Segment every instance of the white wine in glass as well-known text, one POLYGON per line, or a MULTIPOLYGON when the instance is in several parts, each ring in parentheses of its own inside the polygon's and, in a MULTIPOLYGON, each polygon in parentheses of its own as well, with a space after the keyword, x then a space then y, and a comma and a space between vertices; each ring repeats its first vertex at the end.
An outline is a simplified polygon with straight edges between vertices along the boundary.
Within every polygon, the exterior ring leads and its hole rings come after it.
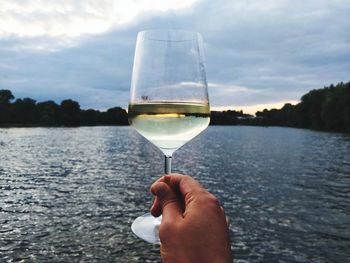
MULTIPOLYGON (((129 121, 132 127, 161 150, 165 157, 165 174, 171 173, 171 159, 174 152, 209 126, 210 112, 203 53, 203 42, 199 33, 180 30, 151 30, 138 33, 134 61, 131 88, 131 97, 128 112, 129 121)), ((148 213, 136 219, 132 225, 133 232, 142 239, 152 243, 159 243, 158 230, 161 218, 154 218, 148 213)))

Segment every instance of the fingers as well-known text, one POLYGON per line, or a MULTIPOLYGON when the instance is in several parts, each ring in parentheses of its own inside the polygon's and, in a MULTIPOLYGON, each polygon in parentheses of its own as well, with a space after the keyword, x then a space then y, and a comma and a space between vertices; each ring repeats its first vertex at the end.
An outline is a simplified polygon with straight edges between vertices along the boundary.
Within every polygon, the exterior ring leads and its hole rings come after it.
POLYGON ((176 174, 172 174, 168 175, 164 175, 155 182, 164 182, 169 185, 174 189, 179 189, 182 194, 184 195, 189 192, 192 192, 203 191, 204 189, 195 179, 190 176, 186 175, 176 174))
POLYGON ((182 212, 181 205, 174 190, 168 185, 164 182, 160 181, 156 181, 151 187, 151 191, 156 197, 154 204, 152 208, 155 215, 158 213, 160 208, 162 213, 163 218, 162 219, 162 223, 165 221, 175 221, 182 217, 182 212))
POLYGON ((166 177, 170 177, 169 181, 172 188, 177 189, 183 198, 185 202, 185 206, 189 205, 189 204, 192 200, 193 197, 201 193, 206 192, 207 192, 196 180, 189 176, 185 175, 175 174, 173 174, 168 176, 164 176, 166 177))
POLYGON ((157 196, 156 195, 153 201, 152 208, 151 206, 150 213, 151 211, 152 216, 157 217, 159 217, 162 213, 161 205, 157 196))
MULTIPOLYGON (((181 202, 181 206, 183 211, 189 205, 195 195, 201 193, 206 192, 204 188, 195 180, 191 177, 186 175, 176 174, 167 175, 163 176, 157 180, 154 184, 161 182, 163 182, 170 186, 180 197, 185 203, 181 202)), ((162 209, 158 201, 157 196, 154 200, 151 210, 152 215, 157 217, 162 213, 162 209)))

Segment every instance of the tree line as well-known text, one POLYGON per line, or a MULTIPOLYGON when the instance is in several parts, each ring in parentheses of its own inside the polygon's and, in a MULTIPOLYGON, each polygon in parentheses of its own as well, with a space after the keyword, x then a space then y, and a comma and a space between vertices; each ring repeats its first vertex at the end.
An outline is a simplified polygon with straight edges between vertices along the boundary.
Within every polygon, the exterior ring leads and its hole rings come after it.
MULTIPOLYGON (((46 127, 57 126, 87 126, 110 125, 128 125, 128 121, 127 112, 120 107, 111 108, 104 112, 92 109, 84 110, 80 109, 79 103, 70 99, 64 100, 59 104, 51 100, 42 102, 37 102, 31 98, 15 99, 15 98, 10 90, 0 90, 0 126, 7 127, 15 126, 19 127, 42 126, 46 127)), ((245 114, 241 111, 228 110, 223 112, 215 111, 211 111, 211 120, 210 125, 235 125, 240 124, 244 118, 251 117, 251 115, 245 114)))
MULTIPOLYGON (((301 102, 295 105, 287 103, 280 109, 265 110, 256 112, 256 117, 246 114, 241 111, 230 110, 221 112, 217 111, 212 111, 210 125, 250 125, 273 126, 281 126, 305 128, 320 130, 342 132, 350 132, 350 82, 346 83, 341 82, 336 85, 332 84, 328 87, 312 90, 301 97, 301 102)), ((59 104, 52 101, 37 102, 31 98, 15 99, 10 90, 0 90, 0 126, 85 126, 108 125, 128 125, 128 121, 127 112, 120 107, 111 108, 106 111, 102 111, 91 109, 86 110, 80 109, 79 103, 70 99, 64 100, 59 104)))
POLYGON ((330 86, 319 89, 312 90, 301 97, 301 102, 295 105, 287 103, 280 109, 273 109, 269 110, 265 109, 261 111, 256 112, 256 117, 252 124, 259 125, 268 125, 307 128, 319 130, 341 132, 350 132, 350 82, 346 83, 341 82, 336 85, 331 84, 330 86))
POLYGON ((237 111, 233 110, 229 110, 225 111, 211 111, 210 124, 211 125, 240 125, 249 124, 249 122, 253 119, 254 119, 252 115, 246 114, 241 110, 237 111))
POLYGON ((79 103, 70 99, 64 100, 59 104, 58 104, 51 100, 37 103, 36 101, 30 98, 18 99, 12 102, 15 98, 10 90, 0 90, 0 126, 85 126, 108 125, 127 125, 128 123, 127 114, 125 110, 119 107, 115 107, 102 112, 100 111, 91 109, 85 110, 80 109, 79 103))

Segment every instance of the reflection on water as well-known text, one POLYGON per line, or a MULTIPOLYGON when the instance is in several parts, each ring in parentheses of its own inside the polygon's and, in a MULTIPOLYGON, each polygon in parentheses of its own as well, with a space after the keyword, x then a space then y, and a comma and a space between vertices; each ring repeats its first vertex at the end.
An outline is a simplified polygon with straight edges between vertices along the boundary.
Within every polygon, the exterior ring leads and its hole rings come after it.
MULTIPOLYGON (((0 129, 0 262, 90 262, 159 262, 159 248, 139 240, 131 234, 130 225, 133 219, 147 210, 152 202, 147 188, 162 173, 163 159, 159 151, 128 127, 96 127, 92 128, 40 128, 0 129)), ((236 262, 348 262, 350 254, 350 137, 345 135, 284 128, 236 127, 210 127, 201 135, 175 153, 173 166, 176 171, 192 175, 211 191, 218 196, 232 222, 231 231, 236 262)))

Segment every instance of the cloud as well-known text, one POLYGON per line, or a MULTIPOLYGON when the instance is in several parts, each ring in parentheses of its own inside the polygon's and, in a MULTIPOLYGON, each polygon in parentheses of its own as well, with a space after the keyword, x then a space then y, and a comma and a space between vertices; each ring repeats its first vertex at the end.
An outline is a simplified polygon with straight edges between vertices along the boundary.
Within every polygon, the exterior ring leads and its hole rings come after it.
POLYGON ((57 4, 48 5, 41 1, 29 1, 22 5, 3 0, 0 5, 1 22, 0 27, 0 88, 11 88, 17 97, 29 96, 39 100, 72 98, 78 100, 84 108, 92 107, 104 109, 118 105, 126 107, 128 102, 133 56, 137 32, 145 29, 156 28, 183 28, 201 32, 205 41, 207 75, 211 105, 215 107, 226 107, 264 105, 274 105, 283 101, 296 101, 309 90, 341 81, 349 81, 350 63, 350 25, 348 17, 350 10, 350 2, 346 0, 327 1, 323 0, 294 1, 290 0, 242 1, 216 0, 190 1, 188 5, 174 0, 167 6, 162 6, 165 1, 155 1, 151 6, 146 8, 148 1, 132 1, 131 5, 138 5, 138 11, 128 19, 124 20, 113 14, 133 8, 115 5, 113 1, 88 1, 61 1, 57 4), (90 28, 91 21, 100 21, 90 28))
POLYGON ((114 1, 115 0, 90 0, 86 1, 72 0, 51 1, 41 0, 22 1, 8 0, 3 0, 0 4, 0 14, 1 18, 0 23, 0 36, 4 37, 9 36, 30 37, 47 36, 59 38, 72 38, 87 34, 93 34, 106 32, 112 28, 131 22, 137 17, 146 12, 163 12, 171 10, 177 10, 191 6, 197 0, 167 0, 169 1, 155 0, 150 1, 144 0, 114 1))

